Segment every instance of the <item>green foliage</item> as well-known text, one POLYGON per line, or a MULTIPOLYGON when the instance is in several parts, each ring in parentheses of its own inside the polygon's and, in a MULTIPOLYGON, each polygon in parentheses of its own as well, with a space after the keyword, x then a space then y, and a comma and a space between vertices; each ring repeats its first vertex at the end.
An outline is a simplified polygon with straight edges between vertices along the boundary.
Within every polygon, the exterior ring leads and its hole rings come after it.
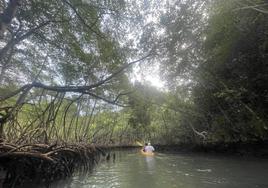
POLYGON ((218 141, 227 141, 225 142, 238 141, 263 140, 268 136, 267 132, 264 128, 267 123, 267 101, 264 96, 267 96, 267 68, 266 63, 267 49, 267 34, 267 15, 251 9, 245 10, 240 9, 239 3, 235 1, 218 1, 213 4, 206 34, 206 40, 204 44, 204 53, 206 60, 200 66, 198 71, 203 74, 199 77, 199 83, 195 89, 194 94, 196 103, 200 109, 205 110, 204 116, 208 118, 211 125, 213 140, 218 141))
POLYGON ((4 48, 1 49, 0 96, 13 91, 26 83, 39 82, 49 85, 80 86, 89 85, 99 82, 115 72, 129 60, 148 52, 152 54, 146 66, 153 66, 155 61, 159 64, 162 78, 166 81, 167 88, 160 91, 146 83, 130 83, 129 75, 121 73, 115 78, 90 91, 98 96, 92 97, 75 93, 62 93, 31 88, 27 96, 23 97, 23 92, 18 93, 24 100, 20 101, 18 96, 14 96, 0 104, 0 118, 9 113, 6 107, 13 106, 5 131, 9 140, 18 140, 18 142, 56 141, 83 142, 95 142, 99 144, 130 144, 138 140, 164 144, 214 142, 232 142, 264 140, 268 138, 268 102, 267 97, 268 69, 267 65, 268 53, 268 15, 264 0, 242 1, 222 0, 208 1, 196 0, 168 2, 162 4, 157 1, 148 2, 138 1, 117 1, 110 3, 99 1, 66 0, 60 1, 34 1, 26 0, 19 9, 9 31, 1 41, 4 48), (125 108, 119 107, 112 107, 98 100, 114 103, 119 101, 129 105, 125 108))
MULTIPOLYGON (((165 31, 160 43, 159 57, 164 75, 170 87, 170 96, 166 97, 165 107, 174 110, 175 114, 165 115, 166 135, 169 135, 170 142, 199 142, 203 140, 210 142, 230 142, 264 140, 268 137, 267 126, 267 71, 267 15, 265 11, 264 1, 252 1, 250 5, 238 0, 239 1, 209 1, 205 3, 200 1, 191 2, 178 2, 171 6, 166 6, 166 12, 162 14, 160 24, 165 31), (253 8, 259 6, 261 10, 253 8)), ((154 36, 157 41, 160 36, 154 36)), ((147 38, 147 43, 153 39, 147 38)))

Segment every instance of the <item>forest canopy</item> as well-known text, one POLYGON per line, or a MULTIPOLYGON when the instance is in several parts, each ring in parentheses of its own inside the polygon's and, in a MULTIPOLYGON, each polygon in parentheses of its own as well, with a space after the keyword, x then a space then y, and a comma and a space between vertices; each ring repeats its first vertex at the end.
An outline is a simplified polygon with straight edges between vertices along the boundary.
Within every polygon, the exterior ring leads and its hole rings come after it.
POLYGON ((0 0, 0 138, 18 144, 29 143, 82 142, 102 144, 131 145, 138 141, 149 141, 160 144, 238 142, 265 141, 268 137, 268 15, 268 3, 264 0, 208 0, 142 1, 118 0, 114 1, 74 0, 45 1, 37 0, 0 0), (156 69, 165 86, 161 88, 154 87, 145 77, 156 69), (140 80, 135 79, 135 74, 139 74, 140 80))

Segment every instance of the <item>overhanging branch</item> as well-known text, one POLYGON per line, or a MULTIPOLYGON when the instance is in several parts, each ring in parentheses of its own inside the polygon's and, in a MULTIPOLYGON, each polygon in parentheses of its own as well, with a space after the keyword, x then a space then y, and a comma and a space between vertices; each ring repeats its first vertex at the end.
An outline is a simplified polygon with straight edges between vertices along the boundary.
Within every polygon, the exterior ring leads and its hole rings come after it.
POLYGON ((147 55, 139 59, 132 62, 128 63, 124 65, 115 72, 111 74, 111 75, 100 81, 90 85, 86 86, 50 86, 40 83, 36 82, 30 83, 32 84, 27 84, 16 90, 4 96, 0 96, 0 101, 3 101, 15 96, 20 93, 26 90, 26 89, 29 90, 33 88, 41 88, 46 90, 53 91, 61 93, 66 92, 83 93, 88 94, 86 93, 91 93, 91 90, 103 85, 112 79, 117 76, 130 66, 143 60, 150 56, 150 54, 147 55))

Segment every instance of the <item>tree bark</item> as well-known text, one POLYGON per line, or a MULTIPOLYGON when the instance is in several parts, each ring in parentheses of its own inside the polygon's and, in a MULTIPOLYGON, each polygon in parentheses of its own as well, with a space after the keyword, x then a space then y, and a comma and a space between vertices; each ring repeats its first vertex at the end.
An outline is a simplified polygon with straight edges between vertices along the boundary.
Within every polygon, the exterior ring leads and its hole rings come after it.
POLYGON ((8 25, 10 25, 10 24, 15 16, 16 13, 18 8, 21 4, 21 0, 9 0, 9 2, 7 8, 2 12, 4 13, 0 14, 0 38, 1 40, 4 36, 4 34, 7 29, 8 25))

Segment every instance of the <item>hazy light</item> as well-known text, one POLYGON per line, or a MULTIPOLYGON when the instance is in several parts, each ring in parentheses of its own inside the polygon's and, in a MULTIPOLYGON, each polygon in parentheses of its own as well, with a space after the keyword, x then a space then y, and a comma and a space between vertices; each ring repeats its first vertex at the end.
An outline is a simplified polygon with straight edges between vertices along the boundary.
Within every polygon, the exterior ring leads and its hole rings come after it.
POLYGON ((148 83, 148 82, 153 86, 159 89, 164 90, 165 88, 165 84, 163 80, 162 81, 159 75, 159 65, 152 66, 145 66, 147 67, 137 65, 135 66, 134 66, 132 74, 130 76, 132 84, 133 83, 136 81, 138 81, 142 83, 148 83))

